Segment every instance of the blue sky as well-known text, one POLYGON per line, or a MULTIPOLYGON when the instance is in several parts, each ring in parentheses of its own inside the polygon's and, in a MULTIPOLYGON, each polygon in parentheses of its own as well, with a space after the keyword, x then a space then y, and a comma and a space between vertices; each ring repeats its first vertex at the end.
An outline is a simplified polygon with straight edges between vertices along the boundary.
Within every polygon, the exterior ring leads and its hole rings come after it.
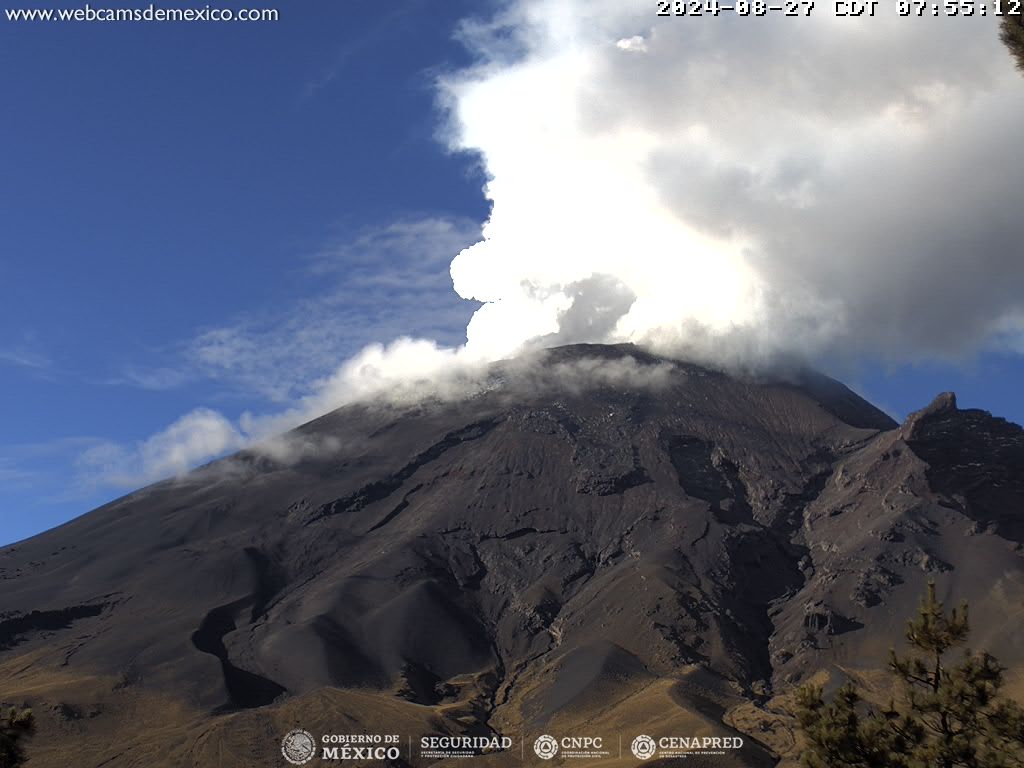
MULTIPOLYGON (((458 19, 485 11, 478 1, 309 2, 281 4, 282 20, 263 24, 16 24, 0 21, 0 297, 0 543, 11 542, 47 529, 131 489, 132 471, 111 471, 137 446, 195 409, 207 408, 234 423, 243 413, 273 413, 287 408, 364 345, 412 334, 453 346, 464 341, 466 324, 478 305, 453 293, 447 263, 476 238, 491 206, 481 191, 486 177, 473 154, 450 152, 440 140, 435 78, 468 65, 471 53, 453 37, 458 19)), ((1024 422, 1017 391, 1024 367, 1016 354, 984 347, 959 353, 962 363, 902 362, 859 354, 826 366, 897 417, 926 404, 940 390, 955 389, 962 403, 1024 422)))
MULTIPOLYGON (((195 406, 205 404, 236 414, 267 397, 233 376, 210 377, 188 358, 195 339, 206 331, 260 322, 272 333, 305 301, 318 301, 343 281, 316 267, 345 271, 343 247, 399 222, 444 217, 480 222, 487 210, 478 173, 470 159, 450 156, 435 140, 433 75, 464 60, 465 52, 450 40, 456 19, 476 3, 415 1, 387 4, 350 0, 288 4, 279 23, 244 25, 0 25, 0 79, 3 97, 0 164, 0 387, 0 541, 15 540, 60 522, 120 493, 75 477, 78 452, 100 440, 134 441, 156 432, 195 406)), ((378 307, 355 316, 333 317, 327 307, 315 322, 331 340, 323 354, 343 357, 369 341, 431 330, 435 318, 419 315, 416 307, 378 307)), ((474 307, 441 286, 439 303, 451 312, 438 330, 457 339, 474 307)), ((385 269, 401 272, 405 266, 390 254, 385 269)))

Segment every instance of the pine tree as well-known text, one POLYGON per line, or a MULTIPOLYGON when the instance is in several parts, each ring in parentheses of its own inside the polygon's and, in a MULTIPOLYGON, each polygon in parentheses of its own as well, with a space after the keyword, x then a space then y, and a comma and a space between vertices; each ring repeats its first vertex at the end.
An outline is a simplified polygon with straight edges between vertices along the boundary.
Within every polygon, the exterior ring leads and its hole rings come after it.
POLYGON ((888 721, 873 709, 863 707, 860 696, 852 683, 848 682, 837 690, 831 702, 824 703, 821 687, 804 686, 797 691, 798 720, 807 741, 814 747, 803 752, 803 762, 809 768, 902 768, 908 764, 894 759, 898 745, 893 742, 900 736, 888 727, 888 721))
POLYGON ((34 733, 35 727, 34 719, 31 709, 20 710, 12 707, 4 711, 0 710, 0 768, 18 768, 24 764, 25 758, 23 741, 34 733))
POLYGON ((1003 42, 1007 47, 1015 60, 1018 68, 1024 74, 1024 15, 1017 14, 1013 15, 1006 15, 1002 18, 1000 35, 1003 42))
POLYGON ((821 688, 806 686, 798 691, 797 718, 807 745, 801 760, 810 768, 1024 768, 1024 709, 1014 702, 1000 697, 1004 670, 990 653, 965 650, 959 663, 953 665, 946 659, 951 650, 963 646, 970 631, 967 604, 947 614, 936 596, 934 583, 930 583, 915 620, 909 621, 906 633, 908 648, 904 657, 890 651, 889 667, 903 696, 898 704, 891 701, 886 708, 876 708, 863 701, 855 686, 848 681, 826 704, 821 688))

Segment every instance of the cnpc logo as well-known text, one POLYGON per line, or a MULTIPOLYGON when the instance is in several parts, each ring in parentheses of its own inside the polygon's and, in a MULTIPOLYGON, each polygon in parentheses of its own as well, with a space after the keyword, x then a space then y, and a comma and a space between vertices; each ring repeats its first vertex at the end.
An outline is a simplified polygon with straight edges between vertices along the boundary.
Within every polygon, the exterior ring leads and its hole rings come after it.
POLYGON ((535 754, 543 760, 549 760, 555 757, 559 752, 574 753, 586 752, 603 749, 603 737, 584 737, 568 736, 557 739, 550 735, 545 734, 537 738, 533 746, 535 754))

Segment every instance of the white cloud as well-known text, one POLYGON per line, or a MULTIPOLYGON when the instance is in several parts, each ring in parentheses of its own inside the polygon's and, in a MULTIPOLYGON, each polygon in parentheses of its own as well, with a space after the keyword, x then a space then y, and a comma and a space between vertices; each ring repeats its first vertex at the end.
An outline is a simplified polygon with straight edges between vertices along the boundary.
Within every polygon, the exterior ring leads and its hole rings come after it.
POLYGON ((499 369, 490 368, 486 359, 472 357, 466 347, 446 348, 426 340, 401 338, 388 345, 370 345, 338 368, 333 374, 317 383, 315 392, 283 410, 265 414, 243 413, 236 424, 217 411, 199 408, 155 435, 130 447, 108 442, 91 444, 77 460, 81 478, 87 484, 128 488, 182 474, 198 464, 245 447, 285 464, 338 449, 344 443, 344 435, 308 435, 286 431, 353 401, 372 402, 380 407, 400 409, 426 400, 453 401, 479 395, 497 388, 535 393, 546 388, 581 392, 596 385, 656 389, 669 384, 674 366, 666 362, 648 364, 626 357, 611 360, 587 357, 555 362, 529 353, 507 362, 499 369))
POLYGON ((631 37, 621 39, 616 42, 616 46, 622 50, 643 53, 647 52, 647 46, 644 37, 639 35, 635 35, 631 37))
POLYGON ((311 393, 283 411, 265 415, 243 414, 240 423, 246 432, 258 438, 265 438, 291 428, 353 401, 375 397, 382 397, 394 404, 410 403, 426 396, 446 398, 469 393, 477 388, 484 360, 473 357, 465 347, 444 347, 431 340, 402 337, 388 344, 371 344, 343 363, 331 374, 315 382, 311 393))
POLYGON ((53 363, 49 356, 41 349, 33 334, 24 334, 24 338, 19 341, 8 339, 0 348, 0 364, 6 364, 30 370, 38 374, 46 373, 53 367, 53 363))
POLYGON ((657 19, 647 2, 623 0, 519 0, 490 23, 469 25, 465 35, 481 58, 479 66, 442 82, 453 148, 479 153, 490 178, 485 191, 494 204, 483 241, 462 252, 451 265, 456 291, 485 302, 468 328, 469 346, 487 357, 508 354, 538 335, 558 333, 568 305, 576 301, 575 318, 590 311, 585 297, 572 297, 568 288, 596 273, 615 280, 637 297, 612 327, 579 340, 636 340, 697 353, 770 356, 782 352, 810 355, 839 346, 855 354, 910 358, 967 354, 989 341, 1007 317, 1024 306, 1024 266, 1017 223, 1024 155, 1014 150, 1024 115, 1024 86, 999 41, 992 18, 902 19, 893 12, 862 19, 836 18, 827 11, 807 17, 657 19))
POLYGON ((401 219, 384 226, 366 229, 328 244, 304 261, 302 273, 294 276, 295 282, 310 284, 304 296, 234 318, 225 324, 200 330, 191 339, 163 353, 163 359, 178 357, 177 365, 147 368, 139 365, 128 366, 109 382, 160 391, 205 381, 219 383, 231 394, 286 406, 317 391, 317 384, 367 344, 387 342, 408 334, 428 337, 443 345, 458 345, 464 338, 464 328, 476 305, 459 298, 453 291, 448 266, 453 255, 480 238, 480 225, 465 218, 430 216, 401 219))
POLYGON ((37 476, 37 473, 20 466, 9 458, 0 456, 0 483, 7 485, 18 485, 27 484, 37 476))
POLYGON ((189 372, 181 369, 166 367, 160 367, 149 369, 131 366, 125 369, 121 375, 108 382, 115 385, 126 384, 150 391, 163 391, 175 389, 187 383, 191 377, 189 372))
POLYGON ((87 446, 77 463, 82 482, 92 485, 131 487, 184 472, 195 465, 256 442, 261 450, 277 459, 309 454, 309 445, 273 439, 276 434, 382 388, 394 388, 393 403, 414 398, 426 385, 439 392, 440 382, 457 380, 470 366, 470 354, 455 349, 473 307, 453 294, 447 266, 454 254, 479 237, 479 224, 450 216, 400 219, 321 249, 309 261, 309 270, 321 288, 313 295, 279 309, 201 332, 186 345, 181 368, 129 369, 117 381, 149 389, 168 389, 199 378, 213 379, 273 405, 267 413, 244 413, 234 422, 222 413, 201 407, 144 441, 129 445, 104 441, 87 446), (415 340, 402 335, 412 331, 448 342, 415 340))
POLYGON ((220 413, 206 408, 198 408, 185 415, 160 432, 130 447, 108 442, 97 444, 84 451, 79 457, 78 466, 83 475, 98 484, 125 487, 133 487, 186 472, 198 463, 243 447, 248 438, 220 413))
POLYGON ((341 363, 365 345, 390 340, 411 332, 457 345, 473 306, 453 295, 448 268, 452 255, 479 238, 479 224, 458 218, 430 217, 399 220, 383 227, 368 230, 324 248, 311 259, 310 269, 319 287, 311 296, 279 309, 266 311, 218 328, 207 329, 190 342, 186 351, 187 365, 199 375, 222 382, 275 403, 286 404, 314 393, 317 382, 332 374, 341 363))

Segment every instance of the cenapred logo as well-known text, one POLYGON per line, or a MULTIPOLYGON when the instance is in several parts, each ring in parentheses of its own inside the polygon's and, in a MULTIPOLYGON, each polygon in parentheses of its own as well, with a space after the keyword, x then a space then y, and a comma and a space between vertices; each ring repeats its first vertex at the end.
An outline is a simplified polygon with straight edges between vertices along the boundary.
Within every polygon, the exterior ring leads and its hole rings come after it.
POLYGON ((316 743, 313 735, 302 729, 293 729, 286 734, 282 741, 281 750, 284 760, 293 765, 304 765, 314 757, 316 752, 316 743))
POLYGON ((634 756, 641 760, 646 760, 652 758, 656 752, 657 748, 655 740, 651 737, 647 735, 639 735, 631 742, 631 750, 634 756))
POLYGON ((545 734, 537 738, 533 746, 534 750, 538 757, 544 760, 549 760, 557 755, 559 748, 558 742, 554 737, 545 734))
POLYGON ((743 748, 743 739, 738 736, 665 736, 655 739, 647 735, 639 735, 631 742, 631 751, 639 760, 647 760, 655 756, 662 758, 683 758, 693 755, 725 755, 727 750, 738 750, 743 748))

